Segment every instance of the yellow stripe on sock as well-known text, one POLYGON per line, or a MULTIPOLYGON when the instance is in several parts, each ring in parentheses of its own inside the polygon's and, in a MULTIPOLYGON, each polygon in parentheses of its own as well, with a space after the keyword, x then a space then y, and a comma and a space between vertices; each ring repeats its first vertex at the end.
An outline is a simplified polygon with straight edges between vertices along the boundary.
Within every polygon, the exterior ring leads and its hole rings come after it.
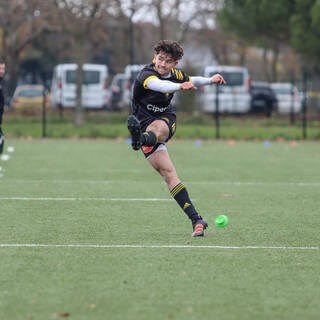
POLYGON ((175 197, 181 190, 185 188, 183 184, 181 183, 177 185, 171 192, 172 197, 175 197))
POLYGON ((171 194, 173 198, 182 190, 185 188, 181 186, 181 187, 174 192, 172 193, 171 194))
POLYGON ((184 189, 184 186, 182 186, 173 193, 172 194, 173 198, 174 197, 183 189, 184 189))
POLYGON ((174 192, 184 184, 180 183, 174 187, 171 191, 171 193, 176 193, 174 192))
POLYGON ((181 184, 182 183, 180 183, 174 187, 171 191, 172 194, 181 184))

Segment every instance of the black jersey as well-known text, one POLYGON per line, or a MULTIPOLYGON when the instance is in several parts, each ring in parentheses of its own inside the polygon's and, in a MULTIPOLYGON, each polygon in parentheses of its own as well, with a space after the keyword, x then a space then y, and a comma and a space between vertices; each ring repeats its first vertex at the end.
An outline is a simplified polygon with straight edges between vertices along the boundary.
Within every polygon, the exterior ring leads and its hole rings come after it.
POLYGON ((4 103, 3 86, 3 78, 0 78, 0 127, 2 123, 2 120, 4 108, 4 103))
POLYGON ((170 77, 163 77, 156 71, 154 63, 145 66, 138 75, 134 83, 133 94, 133 106, 134 112, 141 108, 148 113, 152 115, 158 115, 165 112, 173 112, 175 111, 172 105, 170 104, 173 97, 174 93, 163 93, 151 90, 152 89, 147 88, 147 82, 152 78, 157 78, 161 80, 166 80, 171 81, 177 83, 182 83, 188 81, 190 81, 190 77, 181 70, 174 68, 171 69, 170 77))

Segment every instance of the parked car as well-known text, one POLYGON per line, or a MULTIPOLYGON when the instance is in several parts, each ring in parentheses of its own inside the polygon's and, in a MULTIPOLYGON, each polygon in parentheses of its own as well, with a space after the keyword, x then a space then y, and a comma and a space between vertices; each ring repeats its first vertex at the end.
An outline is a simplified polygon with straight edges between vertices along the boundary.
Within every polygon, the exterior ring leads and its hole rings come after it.
POLYGON ((252 81, 251 84, 251 91, 250 89, 251 97, 251 111, 255 113, 263 112, 266 116, 271 116, 272 112, 277 110, 277 100, 276 96, 269 83, 268 82, 256 81, 252 81))
POLYGON ((143 68, 146 65, 142 65, 136 64, 134 65, 127 65, 125 68, 124 73, 126 80, 126 82, 123 95, 123 102, 125 107, 129 108, 130 104, 131 97, 132 93, 132 89, 134 81, 139 73, 143 68))
MULTIPOLYGON (((250 109, 251 96, 250 95, 250 76, 247 68, 236 66, 207 66, 204 70, 204 77, 212 77, 214 74, 219 73, 223 76, 227 83, 228 84, 219 87, 219 112, 236 113, 247 113, 250 109)), ((202 110, 205 112, 214 112, 216 107, 216 85, 203 87, 202 104, 202 110)))
POLYGON ((126 78, 125 74, 121 73, 117 73, 113 78, 110 88, 111 95, 110 96, 110 109, 113 110, 122 110, 124 107, 123 96, 126 83, 126 78))
POLYGON ((300 96, 297 88, 290 83, 272 83, 271 86, 272 90, 275 92, 278 102, 278 112, 281 114, 290 114, 292 108, 293 113, 296 114, 301 112, 302 104, 300 96))
MULTIPOLYGON (((18 85, 15 90, 13 97, 11 101, 11 107, 14 109, 41 109, 43 104, 43 92, 44 88, 43 85, 18 85)), ((46 103, 50 103, 50 97, 46 95, 46 103)))
MULTIPOLYGON (((108 83, 108 69, 106 65, 96 64, 83 64, 84 78, 82 92, 82 103, 85 108, 93 108, 98 109, 105 108, 110 102, 110 93, 108 83)), ((52 83, 52 103, 54 108, 55 107, 74 108, 76 103, 76 76, 77 64, 59 64, 54 69, 52 83)))

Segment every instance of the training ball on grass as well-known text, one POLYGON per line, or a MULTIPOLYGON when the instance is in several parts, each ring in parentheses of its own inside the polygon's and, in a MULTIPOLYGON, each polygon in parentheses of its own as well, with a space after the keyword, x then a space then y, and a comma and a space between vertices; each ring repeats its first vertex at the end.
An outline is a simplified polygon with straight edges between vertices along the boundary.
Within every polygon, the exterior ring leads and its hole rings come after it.
POLYGON ((228 217, 224 215, 219 215, 221 216, 216 217, 215 222, 216 226, 221 228, 225 227, 228 223, 228 217))

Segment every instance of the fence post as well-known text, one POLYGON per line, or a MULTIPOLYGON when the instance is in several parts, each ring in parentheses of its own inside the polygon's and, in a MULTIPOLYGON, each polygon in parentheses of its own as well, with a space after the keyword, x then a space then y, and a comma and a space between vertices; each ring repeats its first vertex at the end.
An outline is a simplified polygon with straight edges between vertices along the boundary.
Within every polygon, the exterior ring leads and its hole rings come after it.
POLYGON ((291 96, 291 100, 290 113, 290 122, 292 126, 295 122, 294 105, 294 81, 292 77, 291 84, 291 93, 290 91, 291 96))
POLYGON ((307 111, 307 74, 306 70, 303 70, 303 78, 302 89, 303 93, 302 106, 302 128, 303 132, 302 133, 303 139, 306 139, 307 137, 307 115, 306 117, 307 111))
POLYGON ((42 137, 46 137, 46 106, 47 90, 45 86, 44 86, 42 94, 43 95, 42 106, 42 137))
POLYGON ((219 139, 220 137, 220 123, 219 114, 220 116, 219 109, 219 85, 217 82, 216 86, 216 90, 215 105, 215 112, 214 112, 216 128, 216 139, 219 139))

